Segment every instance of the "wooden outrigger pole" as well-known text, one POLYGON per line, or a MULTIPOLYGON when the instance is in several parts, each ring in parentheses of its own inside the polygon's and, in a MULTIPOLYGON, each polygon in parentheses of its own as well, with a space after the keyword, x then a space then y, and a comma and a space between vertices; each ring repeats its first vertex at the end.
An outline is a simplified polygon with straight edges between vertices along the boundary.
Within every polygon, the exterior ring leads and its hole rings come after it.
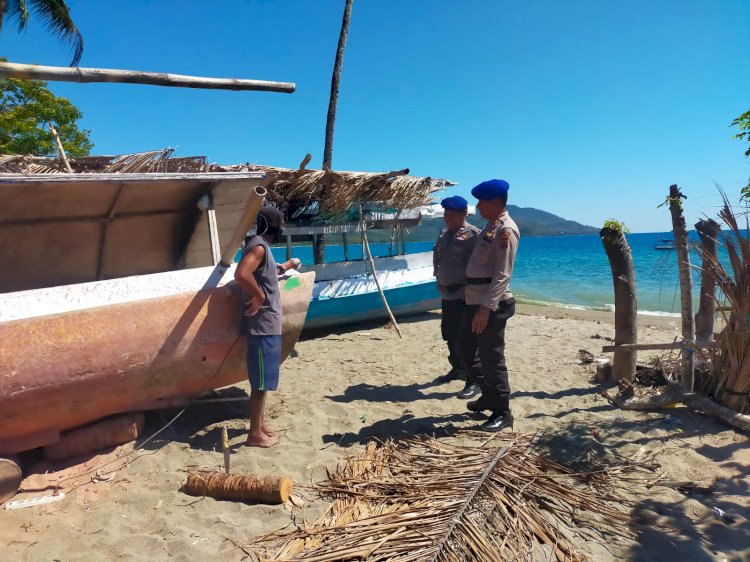
POLYGON ((285 93, 293 93, 297 87, 294 83, 230 78, 213 78, 153 72, 94 68, 44 66, 4 62, 0 62, 0 77, 84 83, 96 82, 141 84, 162 86, 243 91, 265 91, 285 93))

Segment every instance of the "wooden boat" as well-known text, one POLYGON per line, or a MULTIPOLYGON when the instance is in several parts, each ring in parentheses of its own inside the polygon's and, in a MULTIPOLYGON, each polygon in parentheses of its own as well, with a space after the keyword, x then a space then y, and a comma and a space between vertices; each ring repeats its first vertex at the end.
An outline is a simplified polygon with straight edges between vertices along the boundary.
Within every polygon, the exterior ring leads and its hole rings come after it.
MULTIPOLYGON (((312 329, 357 323, 369 320, 387 318, 387 314, 380 296, 368 263, 364 261, 350 261, 303 267, 303 271, 315 272, 315 283, 304 329, 312 329)), ((381 286, 394 315, 401 316, 434 310, 440 308, 440 295, 433 275, 432 252, 374 258, 375 267, 381 286)))
MULTIPOLYGON (((255 172, 236 174, 88 174, 9 176, 0 174, 0 261, 3 265, 0 288, 0 454, 11 454, 56 442, 61 431, 113 414, 180 404, 204 390, 235 383, 246 378, 244 348, 237 291, 229 290, 235 267, 210 264, 219 244, 225 245, 224 255, 233 255, 262 201, 267 174, 255 172), (196 204, 206 194, 212 195, 215 212, 201 211, 196 204), (187 269, 176 269, 186 263, 193 265, 187 269)), ((312 273, 282 282, 284 352, 287 356, 302 329, 313 285, 312 273)))

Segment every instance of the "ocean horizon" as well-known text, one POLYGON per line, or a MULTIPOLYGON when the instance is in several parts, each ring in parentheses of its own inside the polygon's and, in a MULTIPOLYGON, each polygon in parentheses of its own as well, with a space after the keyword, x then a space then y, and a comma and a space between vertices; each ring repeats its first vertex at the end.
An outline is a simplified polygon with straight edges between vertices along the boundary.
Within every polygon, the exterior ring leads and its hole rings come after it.
MULTIPOLYGON (((522 237, 515 263, 511 289, 519 303, 587 310, 614 311, 614 291, 610 266, 598 234, 588 235, 570 235, 522 237)), ((657 250, 653 248, 660 240, 674 238, 671 232, 628 234, 627 238, 632 251, 636 275, 638 314, 678 317, 680 313, 680 294, 676 252, 672 250, 657 250)), ((690 254, 693 271, 694 309, 698 306, 701 258, 698 251, 692 250, 690 254)), ((292 246, 292 255, 307 265, 313 264, 312 248, 308 246, 292 246)), ((343 246, 330 244, 326 244, 326 262, 344 261, 343 246)), ((406 242, 406 250, 408 254, 432 251, 433 242, 406 242)), ((370 244, 374 257, 389 256, 389 243, 370 244)), ((360 244, 349 244, 349 259, 363 259, 360 244)), ((277 260, 286 260, 286 247, 276 247, 272 250, 277 260)), ((699 240, 695 231, 688 235, 693 242, 699 240)))

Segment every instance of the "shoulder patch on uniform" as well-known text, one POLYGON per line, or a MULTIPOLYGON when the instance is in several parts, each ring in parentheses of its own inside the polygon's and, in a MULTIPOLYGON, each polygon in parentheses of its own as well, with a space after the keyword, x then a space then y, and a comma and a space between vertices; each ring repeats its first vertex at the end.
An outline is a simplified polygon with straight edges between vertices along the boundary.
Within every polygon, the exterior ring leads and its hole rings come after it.
POLYGON ((488 224, 485 228, 484 232, 482 236, 484 240, 488 242, 492 242, 495 238, 499 227, 504 223, 499 218, 494 221, 488 224))

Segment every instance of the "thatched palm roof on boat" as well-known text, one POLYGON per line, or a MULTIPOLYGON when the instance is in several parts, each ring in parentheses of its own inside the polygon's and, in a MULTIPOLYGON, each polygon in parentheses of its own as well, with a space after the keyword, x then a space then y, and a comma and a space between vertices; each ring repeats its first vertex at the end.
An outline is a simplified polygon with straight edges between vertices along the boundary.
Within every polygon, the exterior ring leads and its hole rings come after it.
MULTIPOLYGON (((118 156, 88 156, 68 160, 74 173, 178 173, 263 172, 271 176, 267 199, 283 210, 295 210, 312 206, 321 214, 344 212, 353 205, 365 203, 391 209, 410 209, 429 204, 432 200, 432 194, 451 184, 441 179, 410 176, 408 169, 383 173, 317 170, 307 169, 303 166, 297 169, 282 168, 248 163, 228 166, 208 162, 206 156, 173 157, 173 148, 118 156)), ((65 174, 66 170, 60 158, 15 155, 0 155, 0 173, 25 174, 65 174)))
POLYGON ((446 185, 439 179, 407 177, 406 171, 383 174, 282 169, 248 164, 227 167, 209 163, 205 157, 173 158, 171 149, 118 156, 91 156, 69 160, 73 173, 65 171, 64 165, 58 158, 9 155, 0 155, 0 239, 0 263, 14 265, 0 279, 0 293, 212 265, 210 223, 217 226, 220 249, 228 243, 246 204, 247 194, 257 187, 266 187, 269 200, 292 217, 326 219, 364 203, 367 209, 403 209, 424 204, 435 190, 446 185), (211 194, 216 219, 197 205, 203 196, 211 194))

